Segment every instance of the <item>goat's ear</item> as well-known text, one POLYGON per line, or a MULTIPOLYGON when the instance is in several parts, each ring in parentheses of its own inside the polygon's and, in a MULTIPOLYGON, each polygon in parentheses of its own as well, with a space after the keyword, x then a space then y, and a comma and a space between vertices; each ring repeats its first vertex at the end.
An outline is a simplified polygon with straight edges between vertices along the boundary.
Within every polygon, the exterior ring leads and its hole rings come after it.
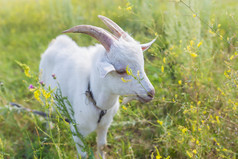
POLYGON ((150 42, 145 44, 141 44, 141 47, 143 52, 147 50, 147 48, 148 50, 150 46, 154 43, 157 38, 154 39, 150 42))
POLYGON ((99 72, 100 77, 102 78, 106 77, 106 75, 110 72, 115 71, 115 69, 113 65, 105 61, 97 63, 97 68, 99 72))

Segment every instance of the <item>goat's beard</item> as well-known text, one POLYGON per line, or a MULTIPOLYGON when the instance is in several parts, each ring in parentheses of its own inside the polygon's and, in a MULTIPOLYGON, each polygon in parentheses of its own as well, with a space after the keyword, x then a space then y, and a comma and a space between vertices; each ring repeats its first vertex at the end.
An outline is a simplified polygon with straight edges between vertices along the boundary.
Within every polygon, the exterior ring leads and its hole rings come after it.
POLYGON ((126 104, 133 100, 137 100, 137 97, 135 96, 127 96, 129 97, 124 97, 122 103, 121 104, 125 105, 126 104))
POLYGON ((124 97, 122 103, 121 104, 125 105, 126 104, 133 100, 137 100, 143 103, 144 103, 148 102, 146 101, 142 98, 138 97, 140 96, 135 95, 133 96, 124 97))
POLYGON ((144 98, 138 95, 133 95, 125 97, 124 96, 122 103, 121 104, 125 105, 126 104, 133 100, 137 100, 141 102, 142 103, 146 103, 152 100, 153 99, 150 99, 144 98))

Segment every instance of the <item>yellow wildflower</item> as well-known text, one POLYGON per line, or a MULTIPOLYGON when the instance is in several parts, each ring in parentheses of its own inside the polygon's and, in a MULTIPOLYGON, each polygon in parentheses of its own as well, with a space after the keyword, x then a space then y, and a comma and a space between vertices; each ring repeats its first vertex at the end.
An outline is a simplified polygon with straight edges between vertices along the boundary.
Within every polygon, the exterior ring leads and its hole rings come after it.
POLYGON ((202 44, 202 41, 200 41, 197 45, 198 49, 202 44))
POLYGON ((191 52, 191 46, 190 48, 189 44, 185 50, 187 49, 188 52, 191 52))
POLYGON ((222 27, 221 26, 221 24, 218 24, 218 28, 222 27))
POLYGON ((226 152, 229 151, 225 148, 223 148, 222 151, 226 152))
POLYGON ((190 111, 186 109, 186 110, 183 111, 183 114, 185 114, 189 112, 190 111))
POLYGON ((191 152, 187 151, 186 150, 187 155, 191 158, 193 157, 193 154, 191 152))
POLYGON ((178 83, 180 85, 182 85, 182 80, 179 80, 178 83))
POLYGON ((47 91, 43 90, 42 91, 43 95, 45 98, 46 99, 50 98, 51 94, 48 92, 47 94, 47 91))
POLYGON ((198 145, 199 144, 199 140, 196 140, 196 144, 198 145))
POLYGON ((196 58, 198 55, 195 53, 190 53, 190 55, 194 58, 196 58))
POLYGON ((131 79, 129 80, 127 80, 122 77, 121 76, 121 80, 125 83, 132 81, 131 79))
POLYGON ((219 125, 220 123, 219 116, 216 116, 216 120, 219 125))
POLYGON ((210 128, 207 124, 207 129, 210 130, 210 128))
POLYGON ((161 155, 159 153, 157 156, 156 154, 156 159, 162 159, 161 155))
POLYGON ((140 75, 140 71, 138 69, 137 74, 138 78, 140 75))
POLYGON ((213 139, 219 147, 219 145, 220 145, 214 137, 213 139))
POLYGON ((132 9, 132 7, 130 6, 126 8, 126 10, 131 11, 132 9))
POLYGON ((210 120, 213 120, 213 116, 211 114, 209 117, 210 120))
POLYGON ((164 71, 164 66, 162 64, 161 69, 162 74, 164 71))
POLYGON ((229 76, 225 70, 224 73, 224 74, 226 78, 229 78, 229 76))
POLYGON ((158 36, 158 33, 156 31, 154 35, 157 36, 158 36))
POLYGON ((46 93, 45 97, 46 99, 50 98, 51 94, 50 96, 50 93, 46 93))
POLYGON ((194 14, 193 13, 193 17, 196 17, 198 15, 194 14))
POLYGON ((163 121, 157 120, 157 124, 158 123, 162 126, 163 125, 163 121))
POLYGON ((223 36, 221 34, 220 36, 220 40, 223 40, 223 36))
POLYGON ((3 147, 3 143, 1 137, 0 139, 0 143, 1 147, 3 147))
POLYGON ((154 157, 154 152, 152 152, 150 156, 151 159, 155 158, 154 157))
POLYGON ((122 109, 127 110, 127 109, 123 104, 122 109))
POLYGON ((157 155, 156 154, 156 159, 161 159, 162 157, 159 152, 160 151, 156 148, 158 147, 155 147, 157 155))
POLYGON ((197 150, 196 152, 195 148, 192 152, 195 154, 197 154, 197 150))
POLYGON ((189 130, 186 128, 184 128, 181 130, 183 134, 184 133, 185 133, 189 130))
POLYGON ((190 42, 190 46, 193 46, 194 45, 194 41, 192 39, 190 42))
POLYGON ((132 75, 132 71, 129 67, 129 65, 127 65, 126 70, 127 75, 132 75))
POLYGON ((218 141, 214 138, 212 139, 216 142, 218 141))
POLYGON ((200 105, 201 103, 201 101, 199 101, 198 100, 197 105, 200 105))
POLYGON ((31 77, 30 73, 30 69, 27 65, 24 69, 24 72, 27 77, 31 77))
POLYGON ((214 35, 215 34, 210 28, 209 33, 210 33, 214 35))
POLYGON ((165 64, 166 62, 166 58, 164 56, 163 61, 165 64))
POLYGON ((237 107, 235 105, 232 109, 235 111, 236 111, 237 107))
POLYGON ((126 10, 131 11, 132 9, 132 7, 129 1, 128 3, 127 1, 126 6, 127 6, 126 10))
POLYGON ((36 90, 34 93, 34 96, 37 101, 41 102, 40 95, 40 90, 36 90))
POLYGON ((169 49, 171 52, 174 48, 174 45, 172 45, 169 49))
POLYGON ((30 73, 30 69, 29 66, 28 66, 25 64, 19 63, 21 62, 16 61, 16 63, 24 69, 24 72, 27 77, 31 77, 30 73))

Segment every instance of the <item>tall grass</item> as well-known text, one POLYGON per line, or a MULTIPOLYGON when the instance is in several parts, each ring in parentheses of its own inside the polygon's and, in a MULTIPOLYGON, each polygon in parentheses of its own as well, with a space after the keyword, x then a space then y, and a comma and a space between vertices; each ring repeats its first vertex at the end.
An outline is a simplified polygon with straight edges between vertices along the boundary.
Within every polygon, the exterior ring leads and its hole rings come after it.
MULTIPOLYGON (((50 41, 66 29, 79 24, 89 24, 106 28, 97 17, 98 13, 110 18, 131 34, 136 39, 144 43, 158 36, 157 42, 145 53, 145 69, 156 90, 155 100, 147 104, 141 104, 135 101, 121 107, 115 118, 108 134, 108 145, 107 158, 238 158, 238 112, 237 87, 238 53, 237 46, 238 3, 236 0, 218 1, 203 0, 199 1, 191 0, 184 0, 166 1, 160 0, 140 1, 136 0, 124 1, 117 0, 113 1, 106 0, 102 1, 90 0, 86 1, 68 0, 49 1, 45 0, 35 1, 25 0, 13 1, 0 0, 0 126, 0 158, 76 158, 77 152, 68 127, 62 122, 51 122, 27 112, 21 112, 9 106, 9 102, 17 102, 29 108, 45 111, 48 109, 35 99, 35 94, 27 89, 29 84, 33 84, 38 79, 28 79, 16 61, 27 64, 31 69, 30 73, 37 77, 40 55, 47 47, 50 41), (49 122, 51 127, 49 131, 49 122)), ((94 39, 85 35, 73 35, 72 38, 81 46, 87 46, 97 43, 94 39)), ((95 133, 92 133, 85 141, 96 151, 95 133)))

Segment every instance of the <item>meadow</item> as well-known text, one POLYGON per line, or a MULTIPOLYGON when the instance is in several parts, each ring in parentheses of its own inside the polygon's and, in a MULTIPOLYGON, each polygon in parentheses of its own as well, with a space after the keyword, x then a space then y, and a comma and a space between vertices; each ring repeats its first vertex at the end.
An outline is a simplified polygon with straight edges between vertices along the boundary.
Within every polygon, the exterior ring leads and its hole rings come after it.
MULTIPOLYGON (((107 29, 96 15, 103 15, 113 20, 140 42, 145 43, 157 37, 156 41, 149 50, 144 53, 145 61, 145 70, 156 91, 155 99, 149 103, 143 104, 133 101, 126 105, 121 106, 108 132, 108 139, 107 158, 137 159, 152 158, 160 159, 209 158, 238 158, 238 30, 238 0, 146 0, 89 0, 85 1, 77 0, 0 0, 0 159, 43 158, 77 158, 77 151, 67 124, 60 120, 52 122, 31 113, 19 110, 10 106, 9 102, 15 102, 28 108, 47 112, 48 108, 37 99, 34 91, 28 89, 30 84, 37 85, 37 78, 39 71, 40 56, 46 49, 51 41, 65 30, 79 24, 89 24, 107 29), (22 68, 19 63, 24 64, 22 68)), ((85 34, 68 35, 81 46, 93 45, 98 42, 85 34)), ((92 152, 96 151, 96 134, 92 133, 85 139, 92 152)))

